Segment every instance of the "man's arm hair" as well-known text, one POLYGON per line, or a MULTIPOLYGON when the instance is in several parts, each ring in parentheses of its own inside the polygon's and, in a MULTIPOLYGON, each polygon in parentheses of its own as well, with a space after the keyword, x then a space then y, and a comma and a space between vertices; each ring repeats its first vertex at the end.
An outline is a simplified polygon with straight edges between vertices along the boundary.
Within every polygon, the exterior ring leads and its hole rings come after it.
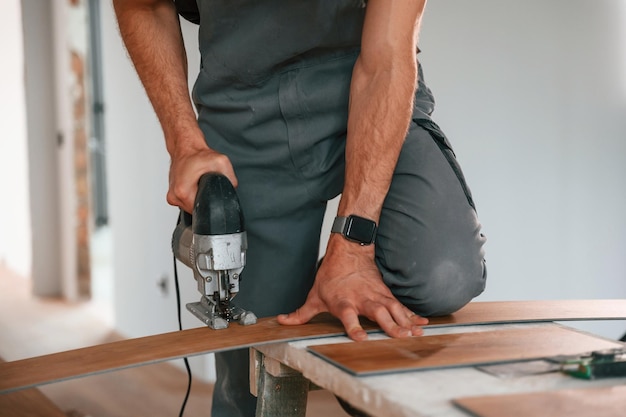
POLYGON ((173 156, 179 148, 206 147, 201 135, 188 91, 187 70, 187 61, 179 21, 173 0, 113 0, 121 35, 133 63, 160 122, 164 133, 168 152, 173 156))
POLYGON ((414 95, 417 84, 417 37, 422 14, 426 1, 369 0, 367 6, 366 17, 363 31, 361 53, 354 67, 351 87, 346 156, 346 180, 339 208, 339 215, 356 214, 378 220, 383 201, 387 193, 399 154, 407 132, 412 113, 414 95))

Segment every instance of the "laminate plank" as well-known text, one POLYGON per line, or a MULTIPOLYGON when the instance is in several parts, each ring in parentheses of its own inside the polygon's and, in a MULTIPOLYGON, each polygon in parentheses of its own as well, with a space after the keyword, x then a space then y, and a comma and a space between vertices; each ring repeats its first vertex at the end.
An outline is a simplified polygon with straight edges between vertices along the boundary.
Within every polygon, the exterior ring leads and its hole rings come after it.
POLYGON ((398 339, 388 339, 351 343, 342 343, 312 346, 308 347, 309 351, 344 370, 354 375, 368 375, 407 371, 522 361, 564 355, 577 355, 592 351, 623 347, 622 344, 554 325, 555 326, 458 333, 398 339))
POLYGON ((453 400, 454 404, 473 415, 481 417, 580 417, 623 417, 626 413, 626 385, 604 387, 562 390, 556 391, 461 398, 453 400))
POLYGON ((299 326, 283 326, 277 323, 276 318, 262 318, 255 325, 245 326, 234 324, 225 329, 217 330, 204 327, 114 342, 0 364, 0 393, 8 392, 81 376, 93 375, 107 371, 116 370, 202 354, 248 347, 266 343, 310 338, 322 335, 339 335, 344 333, 341 323, 328 315, 321 315, 307 324, 299 326))
MULTIPOLYGON (((337 320, 327 315, 321 315, 308 324, 300 326, 280 326, 274 318, 261 318, 257 324, 250 326, 231 325, 228 329, 215 330, 205 327, 104 344, 0 364, 0 393, 7 392, 78 377, 191 356, 278 342, 344 334, 343 328, 337 320)), ((430 319, 429 327, 436 327, 494 323, 510 323, 535 321, 617 319, 626 319, 626 300, 561 300, 553 301, 473 302, 452 315, 430 319)), ((368 322, 365 329, 376 330, 376 326, 368 322)))
MULTIPOLYGON (((55 404, 36 388, 33 388, 4 395, 0 395, 0 415, 4 416, 19 417, 67 417, 67 415, 55 405, 55 404)), ((4 362, 1 358, 0 363, 4 362)))
POLYGON ((435 326, 443 325, 447 326, 454 325, 510 323, 556 321, 601 320, 621 320, 626 319, 626 299, 599 299, 595 300, 582 300, 508 301, 476 302, 470 303, 457 312, 450 316, 434 317, 430 319, 429 326, 435 326))

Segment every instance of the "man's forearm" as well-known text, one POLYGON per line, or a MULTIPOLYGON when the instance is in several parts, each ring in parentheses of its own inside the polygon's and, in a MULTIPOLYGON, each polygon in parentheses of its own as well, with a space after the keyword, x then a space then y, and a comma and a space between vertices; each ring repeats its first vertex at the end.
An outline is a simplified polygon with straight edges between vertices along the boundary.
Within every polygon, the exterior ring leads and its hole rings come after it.
POLYGON ((361 74, 357 64, 353 83, 359 84, 358 78, 362 78, 363 88, 353 87, 350 109, 351 116, 348 128, 348 138, 346 148, 346 178, 339 213, 344 215, 353 213, 377 220, 386 194, 389 188, 396 163, 406 135, 412 111, 412 101, 414 93, 415 78, 410 69, 394 70, 377 74, 361 74))
POLYGON ((173 1, 169 0, 113 0, 121 34, 127 49, 161 124, 165 136, 168 152, 173 156, 177 148, 192 148, 205 145, 201 141, 195 115, 188 92, 187 71, 187 62, 179 22, 173 1))
POLYGON ((179 207, 189 213, 192 213, 199 178, 206 172, 218 172, 228 177, 232 184, 237 186, 237 179, 229 158, 209 148, 197 122, 188 90, 186 56, 179 21, 173 0, 113 0, 121 33, 131 58, 158 117, 165 136, 166 146, 171 158, 167 199, 168 203, 179 207))
MULTIPOLYGON (((383 202, 389 188, 394 169, 411 119, 414 95, 417 82, 417 63, 415 57, 416 50, 417 26, 423 6, 410 10, 415 16, 407 16, 405 22, 395 23, 406 27, 404 33, 389 31, 384 22, 398 22, 393 17, 398 14, 399 10, 390 10, 386 4, 376 10, 368 10, 361 54, 354 68, 351 90, 346 157, 346 178, 339 210, 339 215, 356 214, 378 220, 383 202)), ((369 2, 368 8, 375 6, 374 2, 369 2)))

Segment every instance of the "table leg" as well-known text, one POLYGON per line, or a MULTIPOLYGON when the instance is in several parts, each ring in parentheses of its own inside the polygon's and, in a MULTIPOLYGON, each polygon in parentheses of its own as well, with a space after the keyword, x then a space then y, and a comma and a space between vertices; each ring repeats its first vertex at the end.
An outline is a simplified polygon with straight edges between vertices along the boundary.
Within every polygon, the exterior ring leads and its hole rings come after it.
POLYGON ((258 351, 251 349, 251 368, 254 373, 251 377, 251 390, 257 397, 256 417, 272 417, 276 416, 287 417, 305 417, 308 394, 310 382, 299 372, 292 369, 271 358, 266 357, 258 351))

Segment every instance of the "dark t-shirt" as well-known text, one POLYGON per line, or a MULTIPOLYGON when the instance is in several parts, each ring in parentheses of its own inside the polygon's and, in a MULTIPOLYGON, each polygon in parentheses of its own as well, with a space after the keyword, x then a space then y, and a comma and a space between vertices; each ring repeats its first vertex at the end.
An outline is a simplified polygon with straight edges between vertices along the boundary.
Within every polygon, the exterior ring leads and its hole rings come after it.
MULTIPOLYGON (((202 105, 208 93, 225 89, 245 90, 262 84, 277 73, 298 68, 309 68, 320 62, 352 56, 356 57, 360 48, 366 5, 365 0, 197 0, 200 19, 199 36, 199 48, 201 55, 201 73, 194 87, 194 99, 198 105, 202 105)), ((424 83, 420 66, 419 87, 415 96, 414 119, 429 119, 434 107, 434 98, 424 83)), ((325 74, 317 78, 331 84, 335 81, 332 74, 325 74)), ((338 74, 337 79, 345 80, 345 74, 338 74)))
POLYGON ((363 0, 198 0, 200 18, 199 41, 203 70, 217 81, 236 82, 251 85, 259 83, 284 67, 292 65, 300 59, 317 55, 330 54, 359 47, 365 10, 363 0))

